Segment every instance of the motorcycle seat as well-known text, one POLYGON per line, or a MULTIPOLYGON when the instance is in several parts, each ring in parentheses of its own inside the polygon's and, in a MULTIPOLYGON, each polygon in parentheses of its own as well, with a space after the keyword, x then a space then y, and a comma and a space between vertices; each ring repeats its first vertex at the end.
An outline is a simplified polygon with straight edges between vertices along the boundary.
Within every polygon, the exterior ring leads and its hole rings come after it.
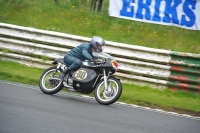
POLYGON ((70 65, 65 63, 63 58, 58 58, 54 60, 58 63, 64 64, 68 66, 70 65))

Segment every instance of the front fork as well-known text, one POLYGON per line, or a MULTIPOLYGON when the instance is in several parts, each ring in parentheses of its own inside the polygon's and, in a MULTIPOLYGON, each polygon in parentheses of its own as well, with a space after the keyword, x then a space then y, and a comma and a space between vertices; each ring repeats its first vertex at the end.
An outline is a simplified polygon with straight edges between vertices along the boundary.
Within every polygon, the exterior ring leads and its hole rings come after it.
POLYGON ((107 78, 105 69, 103 69, 104 79, 105 90, 107 87, 107 78))
POLYGON ((105 90, 109 91, 108 82, 109 72, 107 76, 106 73, 105 69, 103 69, 104 79, 105 90))

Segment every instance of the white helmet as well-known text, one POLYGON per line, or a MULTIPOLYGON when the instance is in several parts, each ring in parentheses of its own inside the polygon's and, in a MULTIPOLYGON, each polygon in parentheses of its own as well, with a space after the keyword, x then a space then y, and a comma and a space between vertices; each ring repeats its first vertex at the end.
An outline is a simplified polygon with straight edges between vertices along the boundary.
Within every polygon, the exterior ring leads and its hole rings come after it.
POLYGON ((94 36, 91 40, 91 42, 90 43, 97 53, 98 52, 102 52, 103 48, 104 45, 105 47, 105 42, 103 38, 96 36, 94 36), (98 46, 102 46, 102 49, 99 49, 98 46))

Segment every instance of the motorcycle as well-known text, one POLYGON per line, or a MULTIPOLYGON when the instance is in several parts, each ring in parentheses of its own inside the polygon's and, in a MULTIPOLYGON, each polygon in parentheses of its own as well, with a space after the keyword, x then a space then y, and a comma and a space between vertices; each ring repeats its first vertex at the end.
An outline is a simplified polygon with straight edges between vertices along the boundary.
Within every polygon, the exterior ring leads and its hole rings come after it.
POLYGON ((94 61, 87 61, 87 60, 82 62, 82 66, 79 69, 72 71, 65 76, 63 82, 60 77, 59 74, 70 65, 66 64, 65 65, 63 58, 59 58, 55 60, 52 64, 56 65, 45 70, 42 74, 40 78, 39 84, 41 91, 45 93, 46 94, 54 94, 58 92, 64 87, 68 88, 68 90, 72 91, 76 91, 83 94, 89 94, 93 92, 94 90, 94 96, 96 100, 99 104, 105 105, 109 105, 114 103, 115 102, 120 98, 122 91, 122 85, 119 78, 111 75, 117 71, 118 67, 118 64, 114 58, 108 54, 107 54, 103 52, 99 53, 93 52, 93 56, 98 59, 94 61))

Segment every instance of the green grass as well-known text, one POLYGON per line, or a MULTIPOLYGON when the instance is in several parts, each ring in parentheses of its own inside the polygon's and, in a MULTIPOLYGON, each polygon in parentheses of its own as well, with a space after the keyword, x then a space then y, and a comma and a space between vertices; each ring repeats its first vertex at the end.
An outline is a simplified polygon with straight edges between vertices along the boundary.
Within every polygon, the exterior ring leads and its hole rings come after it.
POLYGON ((146 86, 139 86, 127 84, 123 84, 124 89, 123 94, 120 100, 124 101, 127 103, 133 103, 139 105, 149 106, 154 108, 155 107, 159 107, 168 110, 175 109, 192 110, 198 112, 200 112, 200 106, 199 108, 200 102, 200 96, 193 93, 185 93, 180 91, 174 92, 171 91, 167 89, 165 90, 160 90, 146 86))
POLYGON ((117 18, 111 17, 108 16, 108 1, 104 1, 104 7, 102 12, 95 12, 90 10, 90 0, 85 0, 86 2, 84 4, 83 0, 71 0, 68 2, 66 2, 70 0, 56 0, 59 2, 56 3, 52 0, 35 0, 37 1, 29 0, 31 1, 23 0, 0 0, 0 22, 30 27, 34 27, 40 29, 61 32, 65 33, 78 35, 82 36, 91 37, 95 35, 101 36, 107 40, 137 45, 155 48, 170 50, 174 51, 195 53, 200 54, 200 31, 196 31, 188 30, 176 27, 159 25, 139 22, 117 18))
POLYGON ((15 82, 26 83, 24 84, 38 85, 38 83, 40 76, 44 70, 45 69, 43 69, 28 67, 27 66, 12 62, 6 61, 4 61, 0 60, 0 79, 3 80, 7 80, 15 82))
MULTIPOLYGON (((190 92, 185 93, 180 91, 175 92, 171 92, 171 91, 167 89, 162 91, 158 89, 145 86, 139 86, 132 84, 127 84, 123 83, 123 92, 119 100, 119 101, 131 104, 135 104, 144 106, 148 106, 154 108, 158 108, 170 111, 175 111, 177 112, 200 116, 200 96, 194 93, 188 93, 190 92)), ((32 84, 30 85, 38 86, 40 76, 44 70, 44 69, 35 68, 33 67, 28 67, 24 65, 12 62, 0 60, 0 80, 5 80, 27 84, 32 84)))

